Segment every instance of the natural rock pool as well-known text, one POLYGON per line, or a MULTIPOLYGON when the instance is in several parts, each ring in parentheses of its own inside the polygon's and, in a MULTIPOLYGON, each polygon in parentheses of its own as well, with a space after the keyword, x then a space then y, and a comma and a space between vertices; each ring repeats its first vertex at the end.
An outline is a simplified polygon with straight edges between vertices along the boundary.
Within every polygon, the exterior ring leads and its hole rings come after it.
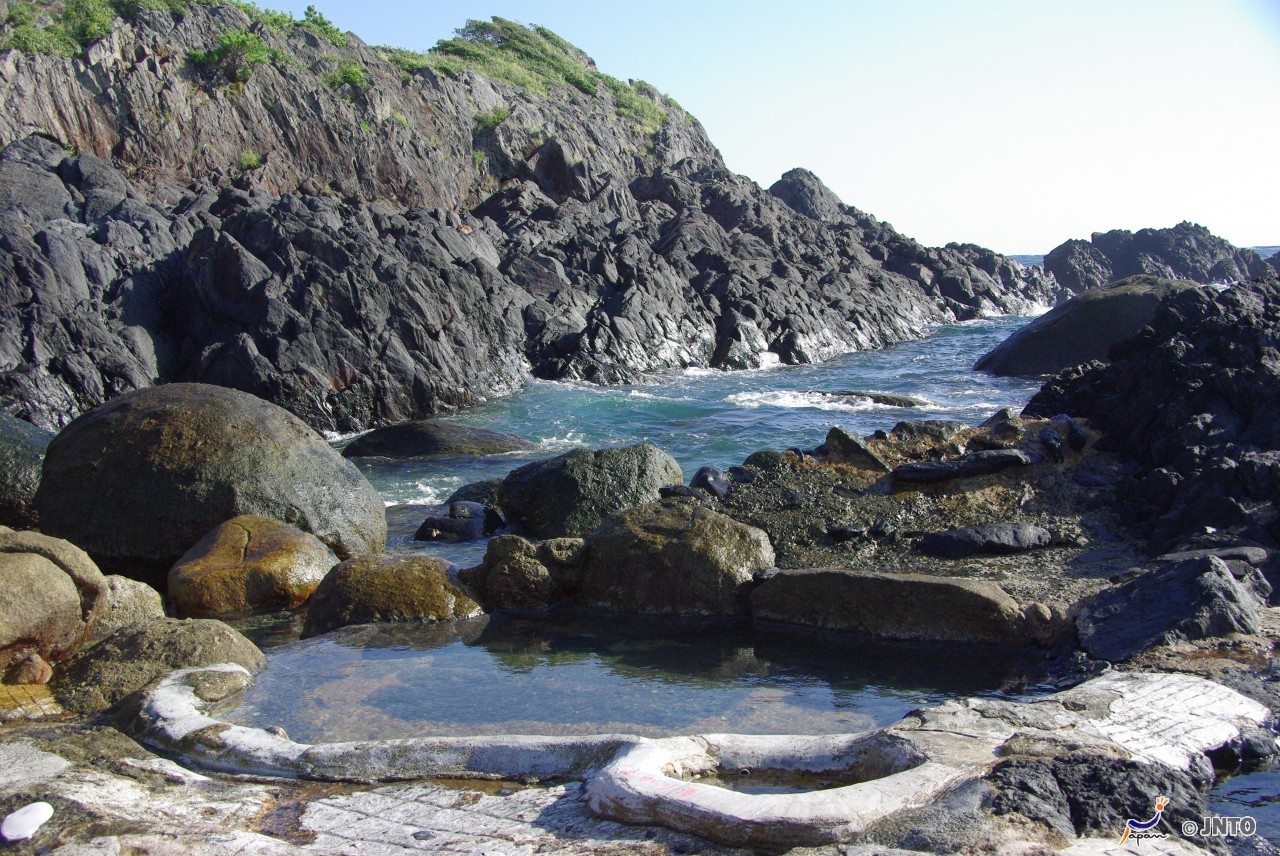
POLYGON ((1015 692, 1033 677, 1043 657, 964 647, 861 642, 836 635, 752 626, 744 622, 684 623, 563 611, 540 618, 489 617, 445 625, 365 625, 301 641, 272 644, 270 623, 245 628, 267 647, 269 663, 228 719, 241 724, 283 727, 292 739, 305 742, 494 734, 572 735, 618 733, 657 736, 708 732, 817 734, 857 732, 894 722, 913 709, 957 696, 1015 692))

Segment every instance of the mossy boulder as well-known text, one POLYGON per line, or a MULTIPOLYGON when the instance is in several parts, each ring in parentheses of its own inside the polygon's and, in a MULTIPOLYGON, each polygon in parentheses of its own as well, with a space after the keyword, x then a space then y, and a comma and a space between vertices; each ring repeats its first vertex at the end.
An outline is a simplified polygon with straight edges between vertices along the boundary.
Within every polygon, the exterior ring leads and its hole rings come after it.
POLYGON ((170 567, 183 553, 218 525, 240 514, 257 514, 313 533, 343 559, 381 550, 387 537, 382 499, 356 467, 336 453, 322 437, 284 409, 240 391, 200 384, 172 384, 127 393, 75 419, 49 445, 36 502, 44 530, 82 546, 103 567, 161 585, 170 567))
POLYGON ((771 567, 776 559, 768 537, 762 530, 740 523, 701 504, 675 499, 668 499, 612 514, 585 539, 585 560, 577 599, 584 605, 618 611, 660 615, 691 616, 744 614, 744 596, 756 572, 771 567))
POLYGON ((298 607, 308 599, 325 576, 339 562, 334 553, 315 536, 279 522, 254 515, 240 515, 218 526, 184 554, 168 573, 168 593, 179 615, 190 617, 208 617, 258 610, 298 607))
POLYGON ((490 540, 481 565, 461 571, 458 577, 475 592, 487 609, 541 609, 568 597, 578 582, 583 546, 583 540, 567 538, 553 539, 537 544, 515 535, 499 535, 490 540))
POLYGON ((71 711, 93 713, 109 709, 158 678, 176 669, 234 662, 255 673, 265 666, 265 656, 249 639, 222 622, 209 619, 183 620, 164 618, 122 628, 98 645, 81 651, 56 672, 51 687, 60 703, 71 711))
POLYGON ((34 526, 39 522, 34 500, 40 480, 42 463, 46 449, 53 434, 0 410, 0 524, 24 528, 34 526))
POLYGON ((447 563, 437 558, 406 555, 382 555, 363 557, 346 561, 333 568, 320 584, 310 602, 302 636, 311 637, 347 625, 377 622, 425 622, 446 621, 478 615, 481 608, 449 579, 447 563))
POLYGON ((534 538, 581 537, 595 529, 610 512, 651 502, 659 498, 658 488, 684 482, 682 469, 669 454, 649 444, 639 444, 634 446, 597 450, 577 449, 552 459, 532 463, 516 469, 505 478, 499 492, 499 503, 509 522, 517 524, 534 538))
POLYGON ((431 420, 417 420, 409 422, 378 428, 351 441, 343 450, 344 457, 372 457, 405 458, 429 456, 462 455, 483 456, 536 449, 536 444, 512 435, 492 430, 431 420))

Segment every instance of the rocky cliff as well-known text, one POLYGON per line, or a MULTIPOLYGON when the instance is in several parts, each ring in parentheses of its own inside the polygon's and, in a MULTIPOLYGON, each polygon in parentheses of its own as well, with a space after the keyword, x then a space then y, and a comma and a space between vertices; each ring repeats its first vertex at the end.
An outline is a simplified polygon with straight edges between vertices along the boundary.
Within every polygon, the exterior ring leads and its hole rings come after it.
POLYGON ((1092 234, 1090 241, 1068 240, 1044 256, 1044 269, 1053 275, 1062 286, 1075 294, 1128 277, 1143 274, 1169 279, 1185 279, 1204 284, 1242 280, 1262 275, 1267 265, 1254 250, 1237 248, 1200 225, 1184 222, 1167 229, 1116 230, 1092 234))
POLYGON ((792 170, 768 191, 729 171, 697 121, 646 83, 622 83, 599 73, 590 59, 549 32, 503 22, 469 25, 447 50, 430 57, 368 46, 311 13, 303 23, 244 4, 190 5, 168 0, 114 21, 82 50, 34 53, 9 14, 9 48, 0 58, 0 399, 5 409, 51 429, 118 393, 167 381, 200 381, 243 389, 283 405, 319 429, 350 431, 463 406, 512 390, 530 375, 608 382, 633 381, 647 371, 688 366, 735 368, 814 361, 919 336, 927 325, 1052 303, 1060 294, 1051 277, 973 245, 927 248, 841 201, 808 171, 792 170))

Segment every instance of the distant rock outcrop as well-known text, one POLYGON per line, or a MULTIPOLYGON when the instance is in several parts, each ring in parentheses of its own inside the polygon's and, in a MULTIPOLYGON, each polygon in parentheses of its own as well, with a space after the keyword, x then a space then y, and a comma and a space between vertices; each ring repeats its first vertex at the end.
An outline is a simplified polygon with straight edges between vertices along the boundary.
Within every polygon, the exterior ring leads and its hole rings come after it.
POLYGON ((241 389, 284 406, 316 428, 345 433, 431 415, 513 390, 530 375, 618 383, 652 370, 690 366, 749 368, 774 360, 799 364, 920 336, 928 325, 1053 302, 1059 293, 1052 277, 968 244, 928 249, 840 201, 811 174, 792 171, 770 193, 728 169, 696 120, 645 83, 626 84, 599 74, 590 59, 556 38, 500 20, 486 25, 483 49, 501 50, 506 33, 544 41, 569 79, 511 84, 466 68, 367 46, 349 34, 334 43, 301 26, 270 29, 237 5, 192 5, 180 14, 143 8, 77 57, 7 51, 0 56, 0 405, 48 430, 121 393, 165 382, 196 381, 241 389), (281 59, 227 73, 192 61, 237 31, 250 34, 281 59))
POLYGON ((1239 249, 1202 226, 1185 221, 1171 228, 1159 229, 1146 228, 1135 232, 1120 230, 1092 234, 1090 241, 1068 240, 1044 256, 1044 269, 1055 276, 1058 283, 1072 293, 1078 293, 1128 277, 1143 274, 1169 279, 1185 279, 1204 284, 1247 279, 1262 274, 1267 264, 1251 249, 1239 249))
POLYGON ((1168 280, 1147 276, 1134 276, 1107 286, 1098 287, 1077 295, 1020 329, 978 361, 973 368, 998 375, 1029 376, 1057 373, 1067 368, 1095 360, 1106 361, 1112 346, 1136 334, 1150 322, 1165 299, 1182 291, 1198 287, 1196 283, 1186 280, 1168 280))

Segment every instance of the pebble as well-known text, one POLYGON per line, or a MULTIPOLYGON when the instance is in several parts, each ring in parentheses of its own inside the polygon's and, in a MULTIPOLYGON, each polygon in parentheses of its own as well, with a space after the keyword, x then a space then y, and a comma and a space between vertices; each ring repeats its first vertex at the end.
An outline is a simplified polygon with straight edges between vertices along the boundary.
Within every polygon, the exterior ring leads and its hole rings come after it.
POLYGON ((6 816, 0 826, 0 835, 8 842, 22 841, 31 838, 39 828, 53 816, 53 808, 48 802, 37 802, 28 805, 6 816))

